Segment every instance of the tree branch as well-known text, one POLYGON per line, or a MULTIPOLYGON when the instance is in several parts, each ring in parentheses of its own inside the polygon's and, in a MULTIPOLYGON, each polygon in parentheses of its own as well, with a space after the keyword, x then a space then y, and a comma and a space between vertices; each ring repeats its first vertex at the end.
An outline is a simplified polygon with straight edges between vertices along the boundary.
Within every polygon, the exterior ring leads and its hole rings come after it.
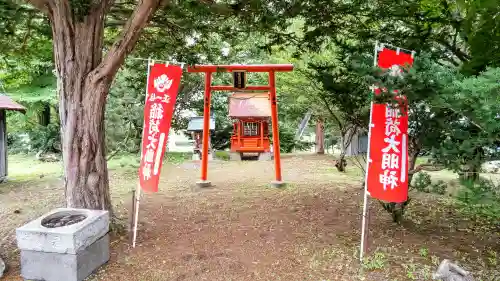
POLYGON ((47 14, 48 10, 49 2, 52 0, 25 0, 34 7, 39 10, 45 14, 47 14))
POLYGON ((343 131, 344 127, 344 126, 338 117, 333 111, 329 105, 327 100, 326 99, 321 93, 319 96, 322 101, 324 104, 327 110, 334 119, 338 126, 340 131, 343 131))
POLYGON ((111 76, 115 74, 123 63, 126 57, 133 49, 142 31, 151 19, 159 7, 162 0, 141 0, 138 4, 131 16, 125 25, 120 36, 111 47, 102 61, 100 66, 96 70, 101 78, 105 76, 111 76))
POLYGON ((27 22, 27 30, 23 39, 23 42, 21 46, 21 52, 24 52, 29 38, 31 34, 31 23, 33 18, 31 17, 30 16, 27 22))

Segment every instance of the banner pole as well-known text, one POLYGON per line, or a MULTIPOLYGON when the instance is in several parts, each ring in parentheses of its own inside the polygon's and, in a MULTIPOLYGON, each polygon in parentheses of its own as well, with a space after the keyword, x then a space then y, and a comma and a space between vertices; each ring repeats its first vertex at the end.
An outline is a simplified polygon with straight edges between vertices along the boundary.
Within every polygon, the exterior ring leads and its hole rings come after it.
MULTIPOLYGON (((370 114, 368 135, 367 152, 367 159, 365 175, 364 184, 364 199, 363 203, 362 224, 361 238, 360 251, 360 255, 359 257, 361 263, 366 249, 368 240, 368 231, 367 233, 368 223, 367 217, 369 212, 368 205, 369 198, 368 195, 368 174, 369 166, 371 161, 370 156, 370 143, 372 123, 373 102, 372 100, 370 108, 370 114)), ((377 66, 378 42, 376 40, 374 50, 374 67, 377 66)), ((371 91, 375 92, 375 88, 371 91)))
MULTIPOLYGON (((133 222, 134 222, 133 232, 132 247, 135 248, 137 235, 137 230, 139 215, 139 208, 140 204, 141 190, 140 179, 137 185, 133 198, 135 198, 135 202, 132 203, 136 206, 134 207, 133 208, 134 214, 134 218, 133 222)), ((151 64, 155 62, 150 60, 152 59, 148 59, 147 64, 147 75, 145 95, 145 102, 147 102, 148 94, 148 90, 151 65, 151 64)), ((143 122, 142 140, 144 139, 144 136, 146 120, 143 120, 143 122)), ((141 159, 143 155, 142 146, 142 142, 141 143, 141 159)), ((140 172, 139 175, 140 177, 140 172)))
POLYGON ((140 202, 141 190, 140 184, 138 184, 135 196, 135 209, 134 207, 135 212, 134 216, 135 218, 134 223, 133 238, 132 247, 135 248, 136 243, 137 233, 138 219, 140 202))

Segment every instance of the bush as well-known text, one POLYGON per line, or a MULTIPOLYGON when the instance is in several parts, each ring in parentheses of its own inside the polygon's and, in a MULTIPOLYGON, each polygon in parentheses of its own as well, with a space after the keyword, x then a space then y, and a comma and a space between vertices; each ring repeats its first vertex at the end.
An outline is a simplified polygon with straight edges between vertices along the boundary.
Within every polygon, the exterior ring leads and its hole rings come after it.
POLYGON ((447 185, 443 180, 438 180, 438 182, 431 184, 430 189, 431 192, 437 194, 443 195, 446 193, 447 185))
POLYGON ((428 173, 422 172, 421 172, 417 174, 414 180, 413 187, 417 190, 421 192, 424 192, 429 193, 429 187, 431 184, 431 177, 428 173))
POLYGON ((50 124, 46 126, 38 126, 32 130, 28 132, 30 140, 30 150, 33 151, 54 152, 58 153, 61 152, 60 132, 60 128, 59 124, 50 124))
POLYGON ((423 172, 419 172, 416 176, 414 180, 414 184, 412 186, 417 190, 421 192, 429 193, 433 193, 443 195, 446 193, 447 185, 443 180, 439 180, 435 183, 432 183, 431 176, 427 173, 423 172))
POLYGON ((226 151, 216 151, 215 153, 215 157, 218 159, 225 160, 223 161, 228 161, 230 158, 229 153, 226 151))
POLYGON ((24 153, 26 153, 25 154, 29 152, 29 136, 25 134, 24 136, 17 133, 8 133, 7 136, 7 145, 9 153, 15 154, 24 153))
POLYGON ((458 194, 457 198, 462 204, 462 210, 472 215, 489 218, 495 221, 500 220, 500 186, 487 179, 480 178, 476 181, 468 180, 462 180, 461 184, 463 188, 458 194))
POLYGON ((294 150, 303 151, 309 149, 311 145, 311 143, 303 141, 297 140, 295 138, 296 133, 296 129, 291 127, 285 126, 281 124, 280 125, 279 129, 280 147, 280 151, 283 153, 290 153, 294 151, 294 150))
POLYGON ((480 179, 476 181, 470 180, 461 180, 460 182, 463 188, 458 194, 457 199, 467 204, 481 204, 500 203, 500 186, 497 186, 493 181, 482 178, 478 178, 480 179))

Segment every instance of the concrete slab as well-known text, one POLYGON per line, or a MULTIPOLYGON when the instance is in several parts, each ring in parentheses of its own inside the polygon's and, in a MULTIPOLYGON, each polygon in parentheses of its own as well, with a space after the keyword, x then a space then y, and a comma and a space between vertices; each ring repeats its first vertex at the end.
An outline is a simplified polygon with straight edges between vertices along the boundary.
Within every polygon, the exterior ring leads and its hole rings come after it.
POLYGON ((82 281, 102 265, 108 261, 110 256, 109 249, 109 235, 106 234, 88 247, 79 251, 75 254, 63 253, 51 253, 27 250, 21 250, 21 276, 26 280, 62 281, 82 281))
POLYGON ((75 254, 82 249, 84 249, 105 235, 109 230, 109 211, 67 208, 58 208, 16 229, 17 246, 21 250, 57 253, 66 253, 75 254), (49 228, 42 225, 42 220, 59 215, 67 215, 70 214, 82 214, 87 217, 82 221, 71 225, 49 228))
POLYGON ((196 186, 199 188, 206 188, 211 186, 211 182, 207 180, 208 181, 200 181, 196 182, 196 186))
POLYGON ((286 186, 286 183, 282 181, 272 181, 271 183, 271 187, 277 188, 281 188, 286 186))

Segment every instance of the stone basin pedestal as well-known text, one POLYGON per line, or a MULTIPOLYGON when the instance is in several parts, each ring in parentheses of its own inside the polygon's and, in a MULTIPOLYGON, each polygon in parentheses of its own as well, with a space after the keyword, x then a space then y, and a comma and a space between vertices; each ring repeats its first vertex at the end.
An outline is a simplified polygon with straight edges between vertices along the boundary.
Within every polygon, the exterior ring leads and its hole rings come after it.
POLYGON ((58 208, 30 222, 16 230, 17 245, 21 253, 21 276, 26 280, 63 281, 82 281, 102 265, 109 260, 109 211, 65 208, 58 208))

